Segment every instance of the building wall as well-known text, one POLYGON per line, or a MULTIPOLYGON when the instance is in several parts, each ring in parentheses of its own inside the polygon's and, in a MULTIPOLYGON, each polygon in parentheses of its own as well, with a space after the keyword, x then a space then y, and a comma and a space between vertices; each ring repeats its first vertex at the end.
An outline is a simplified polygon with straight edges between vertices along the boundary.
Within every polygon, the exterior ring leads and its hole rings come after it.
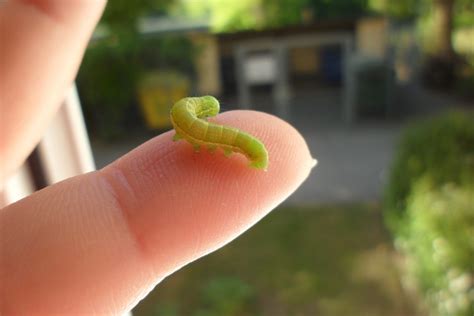
POLYGON ((388 25, 388 19, 376 17, 372 18, 363 18, 358 20, 356 26, 356 45, 358 54, 365 57, 381 58, 381 59, 385 57, 387 51, 388 25))
POLYGON ((319 52, 317 47, 295 47, 290 50, 290 70, 293 74, 300 75, 313 75, 319 71, 320 65, 320 57, 319 52))
POLYGON ((203 95, 205 94, 220 95, 222 90, 221 83, 219 60, 220 62, 219 49, 217 39, 213 34, 205 33, 197 33, 191 34, 191 38, 196 47, 199 51, 195 60, 195 64, 197 79, 196 85, 199 94, 203 95))

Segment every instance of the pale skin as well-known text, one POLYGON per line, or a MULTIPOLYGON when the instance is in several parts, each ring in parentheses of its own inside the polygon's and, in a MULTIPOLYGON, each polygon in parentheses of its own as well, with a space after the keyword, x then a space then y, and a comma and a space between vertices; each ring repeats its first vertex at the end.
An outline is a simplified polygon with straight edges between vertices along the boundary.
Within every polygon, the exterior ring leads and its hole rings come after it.
MULTIPOLYGON (((252 111, 231 111, 217 117, 219 122, 247 131, 264 142, 272 159, 267 172, 263 173, 247 167, 242 156, 234 155, 229 158, 204 152, 197 154, 184 142, 171 142, 173 132, 165 133, 151 140, 99 171, 72 178, 47 188, 0 210, 0 315, 63 315, 120 314, 130 309, 164 278, 190 262, 226 244, 254 224, 294 191, 309 174, 313 162, 305 141, 293 127, 272 116, 252 111)), ((55 113, 65 92, 73 81, 89 38, 104 8, 105 1, 81 0, 8 0, 0 4, 0 162, 2 183, 22 164, 55 113)))

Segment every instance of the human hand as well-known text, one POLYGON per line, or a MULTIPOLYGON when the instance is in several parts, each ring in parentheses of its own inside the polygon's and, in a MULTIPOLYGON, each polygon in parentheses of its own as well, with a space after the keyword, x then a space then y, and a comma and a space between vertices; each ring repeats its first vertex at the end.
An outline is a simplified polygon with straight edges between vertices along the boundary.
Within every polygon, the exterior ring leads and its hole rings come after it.
MULTIPOLYGON (((186 264, 221 247, 254 224, 295 190, 309 174, 313 162, 304 139, 288 124, 270 115, 247 111, 231 111, 218 116, 218 122, 245 130, 262 140, 269 151, 270 164, 267 172, 248 168, 243 157, 236 155, 226 159, 222 154, 212 155, 205 151, 198 154, 185 142, 171 142, 173 131, 158 136, 101 170, 72 178, 44 189, 0 211, 0 314, 59 314, 118 314, 129 310, 161 280, 186 264)), ((1 125, 0 154, 3 179, 20 165, 38 141, 74 77, 91 33, 103 9, 104 1, 80 0, 16 0, 0 4, 0 105, 1 125)))

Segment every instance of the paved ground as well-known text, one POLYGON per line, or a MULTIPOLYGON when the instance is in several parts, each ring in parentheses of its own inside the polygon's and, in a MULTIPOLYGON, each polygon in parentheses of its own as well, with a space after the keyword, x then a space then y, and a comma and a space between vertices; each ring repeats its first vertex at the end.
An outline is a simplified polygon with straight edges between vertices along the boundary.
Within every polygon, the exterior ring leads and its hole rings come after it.
POLYGON ((387 173, 393 154, 394 148, 400 129, 397 124, 384 125, 376 124, 336 128, 315 128, 312 132, 303 130, 303 134, 309 145, 313 156, 318 160, 318 164, 302 187, 290 198, 289 202, 309 203, 320 202, 347 201, 378 200, 381 196, 387 173))
MULTIPOLYGON (((318 160, 318 164, 304 184, 288 199, 287 203, 308 204, 353 201, 366 201, 379 200, 382 195, 387 173, 393 154, 396 143, 403 124, 400 120, 396 121, 390 121, 382 119, 362 120, 352 124, 348 124, 342 121, 341 92, 338 88, 325 88, 316 89, 299 89, 293 97, 292 109, 288 119, 303 135, 307 142, 314 157, 318 160)), ((259 104, 265 104, 265 99, 257 96, 254 101, 259 104)), ((265 106, 260 106, 261 110, 272 111, 271 107, 265 106)))
MULTIPOLYGON (((302 89, 294 96, 289 120, 303 135, 307 141, 314 156, 319 163, 305 183, 288 199, 287 203, 309 204, 351 201, 375 201, 381 199, 389 168, 400 132, 405 124, 406 120, 393 120, 379 119, 363 120, 351 125, 345 124, 341 119, 341 94, 339 89, 326 87, 319 89, 302 89)), ((93 149, 96 162, 98 168, 102 167, 135 147, 146 140, 151 135, 133 135, 119 143, 111 144, 104 144, 93 142, 93 149)), ((272 112, 267 93, 256 94, 253 102, 260 105, 257 109, 272 112)), ((442 108, 447 101, 437 98, 422 97, 435 107, 435 100, 438 100, 436 108, 442 108)), ((227 100, 225 104, 235 104, 233 100, 227 100)))

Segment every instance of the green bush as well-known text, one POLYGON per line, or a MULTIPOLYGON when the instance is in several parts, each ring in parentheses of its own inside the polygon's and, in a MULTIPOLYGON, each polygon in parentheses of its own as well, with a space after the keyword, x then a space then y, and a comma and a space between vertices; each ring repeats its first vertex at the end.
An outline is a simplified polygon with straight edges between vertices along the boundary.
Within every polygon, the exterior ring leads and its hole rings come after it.
POLYGON ((135 85, 142 70, 140 66, 141 58, 139 54, 142 44, 137 27, 139 18, 152 15, 165 14, 175 0, 138 0, 134 1, 120 0, 108 1, 98 29, 105 33, 104 39, 92 41, 87 50, 77 78, 78 89, 89 131, 96 136, 105 139, 117 138, 124 134, 133 119, 138 119, 138 114, 136 108, 135 85))
POLYGON ((140 116, 137 106, 137 86, 145 74, 156 70, 181 72, 189 76, 193 76, 193 60, 196 51, 190 39, 180 35, 160 36, 142 36, 132 33, 121 36, 111 36, 105 39, 92 43, 86 53, 78 77, 78 87, 85 115, 89 129, 94 135, 106 140, 118 138, 126 133, 131 125, 136 124, 140 116))
POLYGON ((445 315, 466 316, 474 314, 474 136, 474 117, 472 112, 453 112, 417 123, 407 129, 402 138, 392 169, 386 195, 385 219, 394 236, 396 245, 407 258, 408 277, 417 285, 433 315, 445 315))
POLYGON ((138 41, 132 37, 126 39, 119 37, 111 37, 111 38, 91 44, 86 53, 78 75, 77 82, 85 117, 90 131, 96 136, 106 140, 116 138, 122 135, 126 122, 131 113, 136 112, 135 83, 139 79, 140 70, 138 60, 138 41))
POLYGON ((415 183, 423 177, 428 177, 435 187, 450 183, 458 185, 470 184, 474 183, 474 113, 462 111, 450 113, 416 123, 407 129, 403 135, 391 171, 385 197, 385 217, 392 232, 399 234, 403 232, 405 226, 403 222, 407 206, 407 199, 411 193, 415 183))
POLYGON ((428 179, 421 179, 415 186, 408 200, 407 207, 407 216, 408 234, 400 237, 397 243, 406 255, 408 266, 408 275, 410 279, 414 280, 423 294, 433 315, 446 315, 467 316, 474 315, 474 191, 474 187, 461 187, 448 184, 435 190, 428 179))
POLYGON ((460 74, 455 86, 456 92, 458 95, 468 100, 474 101, 474 66, 471 66, 471 69, 469 69, 464 73, 460 74))

